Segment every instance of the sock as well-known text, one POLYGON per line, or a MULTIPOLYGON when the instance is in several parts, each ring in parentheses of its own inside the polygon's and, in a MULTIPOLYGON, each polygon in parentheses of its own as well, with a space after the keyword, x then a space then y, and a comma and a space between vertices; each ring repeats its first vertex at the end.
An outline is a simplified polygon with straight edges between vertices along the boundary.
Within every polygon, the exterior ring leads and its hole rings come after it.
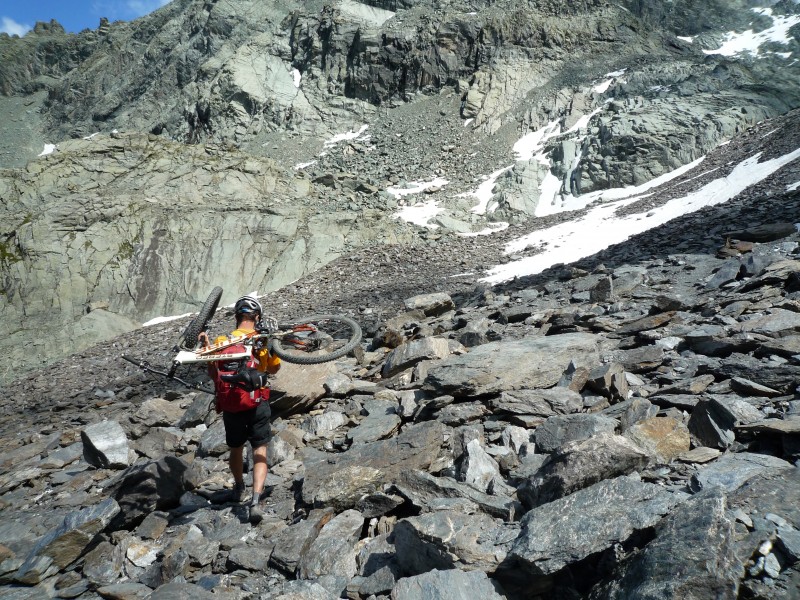
POLYGON ((259 502, 260 496, 260 492, 255 492, 255 490, 252 494, 251 506, 252 505, 257 505, 259 502))

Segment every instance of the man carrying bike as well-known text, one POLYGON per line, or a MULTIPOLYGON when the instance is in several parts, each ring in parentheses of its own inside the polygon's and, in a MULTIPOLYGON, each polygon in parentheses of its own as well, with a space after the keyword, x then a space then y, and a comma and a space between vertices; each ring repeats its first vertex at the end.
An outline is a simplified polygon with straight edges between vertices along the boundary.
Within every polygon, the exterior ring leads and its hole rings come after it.
MULTIPOLYGON (((234 479, 232 501, 241 502, 244 496, 243 459, 244 444, 249 440, 253 453, 253 487, 249 518, 254 525, 263 520, 263 511, 259 506, 267 475, 267 446, 270 436, 270 424, 269 389, 267 385, 267 375, 277 373, 281 365, 280 358, 271 354, 265 344, 253 347, 252 356, 248 359, 209 362, 208 370, 215 384, 216 410, 222 413, 226 436, 226 442, 230 449, 229 466, 234 479)), ((237 300, 234 307, 236 329, 231 333, 231 337, 241 336, 254 331, 258 325, 263 329, 261 304, 252 296, 243 296, 237 300)), ((221 352, 228 353, 241 352, 244 346, 234 345, 221 352)), ((277 327, 273 319, 267 319, 266 330, 277 327)), ((206 346, 209 342, 207 334, 200 333, 200 341, 206 346)), ((214 343, 225 341, 225 336, 220 336, 214 343)))

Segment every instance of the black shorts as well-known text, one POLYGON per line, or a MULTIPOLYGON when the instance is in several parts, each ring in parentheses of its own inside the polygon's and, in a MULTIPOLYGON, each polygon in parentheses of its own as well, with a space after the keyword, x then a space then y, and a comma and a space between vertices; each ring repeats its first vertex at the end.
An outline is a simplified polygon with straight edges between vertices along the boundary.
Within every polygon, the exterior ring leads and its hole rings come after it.
POLYGON ((271 410, 267 401, 262 401, 256 408, 239 412, 223 412, 223 420, 225 428, 227 445, 232 448, 242 447, 248 440, 253 448, 267 445, 271 436, 270 424, 271 410))

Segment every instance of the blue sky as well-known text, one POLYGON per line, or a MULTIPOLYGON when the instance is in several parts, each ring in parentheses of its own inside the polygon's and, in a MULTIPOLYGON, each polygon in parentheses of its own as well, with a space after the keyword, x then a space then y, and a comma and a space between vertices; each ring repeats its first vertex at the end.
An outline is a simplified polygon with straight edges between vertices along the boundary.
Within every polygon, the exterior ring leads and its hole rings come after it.
POLYGON ((96 29, 102 16, 112 20, 131 20, 149 13, 166 4, 171 0, 0 0, 0 32, 19 35, 23 35, 38 21, 49 21, 55 18, 67 31, 76 33, 87 28, 96 29))

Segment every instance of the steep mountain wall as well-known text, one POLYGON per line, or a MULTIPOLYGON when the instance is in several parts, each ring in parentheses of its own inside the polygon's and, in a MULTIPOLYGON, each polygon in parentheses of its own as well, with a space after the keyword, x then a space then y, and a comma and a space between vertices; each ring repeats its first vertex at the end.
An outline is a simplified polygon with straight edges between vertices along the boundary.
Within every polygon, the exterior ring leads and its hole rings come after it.
POLYGON ((289 179, 272 162, 221 148, 179 145, 145 134, 115 135, 63 143, 59 152, 33 162, 24 170, 0 173, 0 221, 4 222, 0 261, 3 273, 1 336, 10 343, 9 367, 17 368, 33 359, 47 361, 64 354, 65 348, 80 347, 139 326, 144 321, 160 314, 180 314, 197 305, 216 284, 226 288, 225 303, 255 289, 264 292, 282 287, 332 260, 366 244, 399 243, 414 234, 375 210, 348 210, 320 203, 314 192, 314 184, 300 175, 289 179), (34 321, 55 325, 46 336, 31 338, 24 323, 34 321))
POLYGON ((354 1, 176 0, 134 23, 103 21, 97 29, 70 36, 56 23, 40 24, 23 39, 0 34, 0 166, 10 167, 0 175, 3 332, 11 345, 27 335, 28 323, 44 318, 57 321, 64 330, 56 345, 42 342, 36 356, 18 351, 15 366, 32 363, 98 340, 157 315, 188 312, 215 283, 236 291, 275 289, 352 250, 400 241, 430 245, 453 233, 480 233, 488 222, 526 224, 543 209, 607 189, 642 184, 701 157, 755 123, 800 106, 796 3, 737 1, 530 2, 354 1), (396 209, 417 203, 420 196, 396 191, 433 178, 449 183, 428 190, 439 213, 430 229, 417 232, 397 219, 396 209), (763 44, 745 53, 722 52, 724 43, 747 31, 761 32, 763 44), (492 172, 488 201, 476 210, 477 188, 492 172), (541 139, 533 151, 514 150, 516 141, 531 134, 541 139), (55 153, 34 160, 45 143, 57 145, 55 153))

